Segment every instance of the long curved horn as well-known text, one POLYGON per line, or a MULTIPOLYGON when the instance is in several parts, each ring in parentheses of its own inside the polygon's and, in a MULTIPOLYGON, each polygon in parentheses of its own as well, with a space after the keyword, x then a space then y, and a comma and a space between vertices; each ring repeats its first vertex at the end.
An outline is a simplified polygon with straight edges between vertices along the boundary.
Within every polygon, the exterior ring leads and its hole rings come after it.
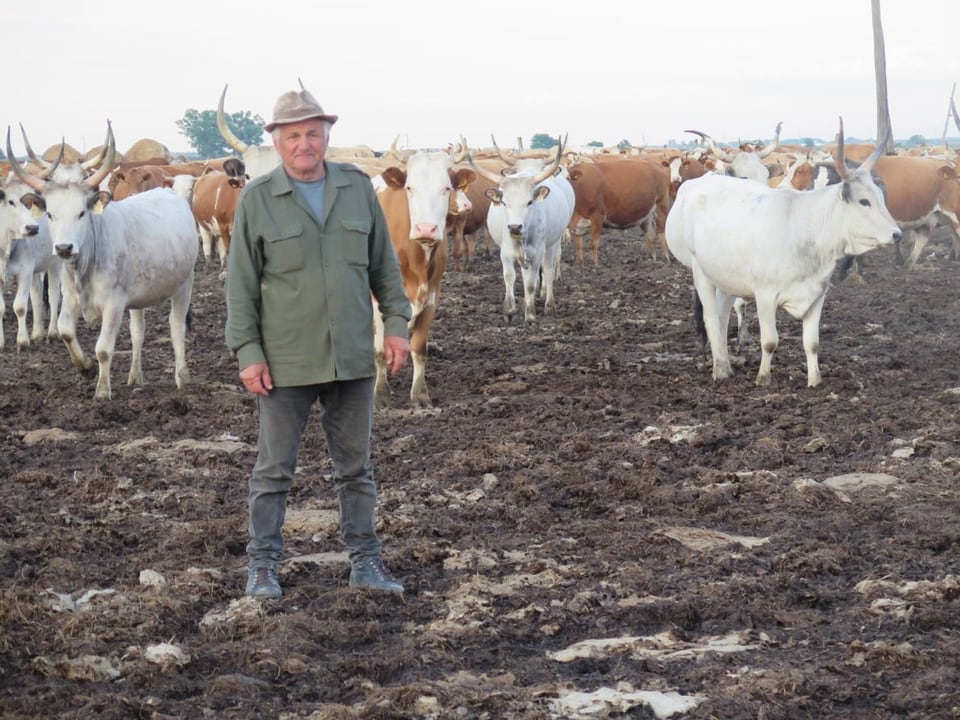
POLYGON ((758 158, 763 159, 767 157, 777 149, 779 142, 779 138, 783 122, 779 121, 776 127, 774 136, 772 141, 758 153, 758 158))
POLYGON ((558 143, 557 152, 552 162, 537 175, 534 177, 533 184, 536 185, 550 177, 554 174, 559 166, 565 144, 566 144, 566 139, 561 141, 558 134, 558 143))
POLYGON ((844 134, 842 115, 839 119, 839 130, 836 141, 836 152, 834 164, 839 176, 844 180, 849 179, 851 173, 846 164, 845 157, 844 134))
POLYGON ((498 187, 503 180, 503 176, 492 172, 476 164, 471 153, 470 153, 468 144, 464 137, 461 134, 461 144, 465 151, 467 160, 472 168, 481 176, 485 178, 498 187))
POLYGON ((108 151, 108 144, 109 133, 103 144, 100 151, 97 156, 79 164, 84 171, 90 171, 101 166, 105 159, 108 151))
POLYGON ((38 177, 44 179, 48 179, 59 166, 64 158, 65 148, 65 140, 62 138, 59 151, 55 159, 48 167, 38 174, 38 177))
POLYGON ((108 119, 107 124, 108 128, 107 143, 108 148, 106 157, 101 165, 94 174, 89 177, 84 181, 87 188, 92 189, 97 189, 102 181, 103 181, 113 168, 116 153, 115 140, 112 130, 111 122, 108 119))
POLYGON ((38 177, 27 172, 17 160, 12 150, 10 135, 11 133, 9 125, 6 140, 6 150, 8 159, 11 164, 11 168, 19 179, 32 189, 38 192, 42 192, 45 186, 45 181, 38 177))
POLYGON ((46 169, 51 165, 41 157, 37 156, 33 150, 28 140, 22 123, 19 123, 21 133, 28 159, 39 167, 46 169))
POLYGON ((397 148, 397 144, 399 139, 399 132, 393 140, 389 148, 384 152, 382 157, 395 159, 397 163, 405 167, 406 165, 406 160, 397 148))
POLYGON ((35 175, 42 180, 48 180, 50 177, 63 160, 65 149, 65 141, 62 137, 61 145, 57 156, 53 162, 47 162, 41 157, 37 156, 30 145, 21 122, 20 127, 28 157, 33 163, 43 169, 35 175))
POLYGON ((234 135, 227 125, 223 108, 225 96, 228 85, 225 85, 220 97, 217 109, 217 126, 222 136, 229 146, 241 154, 245 153, 250 147, 234 135))
POLYGON ((860 167, 868 172, 870 172, 872 168, 879 158, 885 153, 890 137, 890 130, 888 129, 883 138, 882 141, 877 143, 877 146, 868 159, 862 163, 860 167))
POLYGON ((957 109, 956 105, 952 97, 951 99, 951 113, 958 130, 960 130, 960 114, 957 109))
POLYGON ((715 156, 726 162, 732 161, 734 157, 732 154, 726 153, 716 146, 713 140, 709 135, 697 130, 687 130, 683 131, 686 132, 697 135, 704 139, 715 156))
POLYGON ((449 154, 451 158, 451 163, 455 164, 462 162, 467 159, 467 150, 464 143, 460 142, 450 150, 449 154))
POLYGON ((515 166, 517 161, 513 158, 504 155, 497 144, 493 134, 491 134, 491 139, 494 147, 498 155, 502 161, 506 163, 510 166, 515 166))

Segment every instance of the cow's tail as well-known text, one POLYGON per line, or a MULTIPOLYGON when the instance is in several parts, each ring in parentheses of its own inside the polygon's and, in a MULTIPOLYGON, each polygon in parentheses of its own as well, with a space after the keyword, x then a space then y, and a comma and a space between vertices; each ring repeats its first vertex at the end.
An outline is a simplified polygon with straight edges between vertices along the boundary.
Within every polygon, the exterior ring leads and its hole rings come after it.
POLYGON ((693 316, 691 320, 696 334, 700 342, 702 354, 706 354, 707 344, 707 335, 703 315, 703 306, 696 288, 692 290, 694 311, 693 309, 693 316))
POLYGON ((186 313, 185 322, 187 332, 191 332, 193 328, 193 322, 192 305, 193 304, 189 305, 186 313))

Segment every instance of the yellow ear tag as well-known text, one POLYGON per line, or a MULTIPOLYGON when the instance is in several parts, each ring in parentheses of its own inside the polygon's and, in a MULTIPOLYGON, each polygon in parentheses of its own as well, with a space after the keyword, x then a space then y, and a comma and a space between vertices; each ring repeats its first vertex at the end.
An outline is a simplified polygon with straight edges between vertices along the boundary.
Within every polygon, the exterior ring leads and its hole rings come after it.
POLYGON ((32 217, 37 218, 41 217, 44 213, 42 209, 37 205, 35 204, 30 207, 30 210, 32 217))
POLYGON ((92 209, 93 214, 102 214, 104 207, 102 200, 97 200, 92 209))

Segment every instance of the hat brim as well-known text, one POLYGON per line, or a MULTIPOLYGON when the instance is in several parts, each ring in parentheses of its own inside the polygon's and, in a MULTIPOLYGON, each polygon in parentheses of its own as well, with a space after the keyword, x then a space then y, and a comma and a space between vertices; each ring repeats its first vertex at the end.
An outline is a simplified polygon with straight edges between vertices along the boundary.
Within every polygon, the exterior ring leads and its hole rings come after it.
POLYGON ((273 121, 263 126, 264 131, 270 133, 277 127, 284 125, 296 123, 311 119, 316 119, 328 122, 331 126, 338 121, 338 115, 334 115, 319 113, 310 113, 302 116, 273 121))

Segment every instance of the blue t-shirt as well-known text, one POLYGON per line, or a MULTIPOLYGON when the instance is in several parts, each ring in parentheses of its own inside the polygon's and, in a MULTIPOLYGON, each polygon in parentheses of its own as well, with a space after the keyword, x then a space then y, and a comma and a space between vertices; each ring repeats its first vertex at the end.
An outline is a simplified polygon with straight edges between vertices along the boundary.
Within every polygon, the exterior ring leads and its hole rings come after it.
POLYGON ((306 202, 318 220, 322 221, 324 214, 324 194, 325 190, 326 176, 316 181, 301 181, 290 178, 291 182, 306 202))

